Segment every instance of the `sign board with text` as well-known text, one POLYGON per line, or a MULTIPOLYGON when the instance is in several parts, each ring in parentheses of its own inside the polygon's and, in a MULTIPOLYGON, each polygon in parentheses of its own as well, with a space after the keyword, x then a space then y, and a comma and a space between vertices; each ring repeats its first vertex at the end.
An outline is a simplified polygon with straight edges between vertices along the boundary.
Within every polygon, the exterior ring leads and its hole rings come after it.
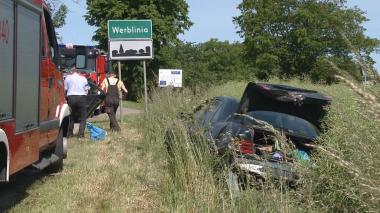
POLYGON ((143 39, 147 39, 151 40, 152 38, 152 21, 150 20, 108 20, 108 39, 111 40, 116 40, 143 39))
POLYGON ((182 70, 178 69, 159 69, 159 82, 158 82, 160 87, 182 87, 182 70))
MULTIPOLYGON (((152 29, 152 20, 108 20, 108 32, 109 50, 110 60, 117 60, 118 62, 119 77, 121 80, 121 60, 143 60, 144 73, 144 77, 145 109, 147 111, 148 100, 147 95, 146 64, 146 59, 153 59, 153 52, 152 29)), ((122 120, 122 115, 120 112, 120 120, 122 120)), ((122 103, 120 100, 120 106, 122 109, 122 103)))
POLYGON ((110 59, 113 60, 134 60, 149 59, 153 59, 153 47, 152 40, 127 40, 125 41, 110 41, 109 45, 110 53, 110 59))

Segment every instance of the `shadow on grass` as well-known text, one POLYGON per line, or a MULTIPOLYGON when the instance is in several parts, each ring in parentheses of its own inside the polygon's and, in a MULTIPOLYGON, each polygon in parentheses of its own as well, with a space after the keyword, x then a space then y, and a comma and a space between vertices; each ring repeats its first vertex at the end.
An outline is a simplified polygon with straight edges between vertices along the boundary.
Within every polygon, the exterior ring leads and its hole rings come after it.
POLYGON ((6 212, 29 196, 28 190, 34 183, 41 182, 44 177, 50 176, 54 175, 43 171, 39 171, 33 168, 27 168, 10 177, 10 181, 7 183, 0 183, 0 212, 6 212))

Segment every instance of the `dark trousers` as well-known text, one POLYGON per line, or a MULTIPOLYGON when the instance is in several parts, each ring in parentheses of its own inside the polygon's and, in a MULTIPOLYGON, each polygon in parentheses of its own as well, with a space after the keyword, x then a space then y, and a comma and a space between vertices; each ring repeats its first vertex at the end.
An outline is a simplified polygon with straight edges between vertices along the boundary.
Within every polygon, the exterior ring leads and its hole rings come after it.
POLYGON ((71 117, 69 125, 69 136, 73 136, 74 123, 80 122, 79 131, 79 137, 84 137, 84 133, 86 125, 87 111, 86 96, 78 96, 72 95, 74 96, 68 96, 67 99, 68 105, 70 106, 71 110, 71 117))
POLYGON ((119 104, 112 105, 106 104, 105 109, 107 114, 108 114, 110 122, 110 129, 114 131, 120 131, 121 129, 117 121, 116 116, 116 112, 119 106, 119 104))

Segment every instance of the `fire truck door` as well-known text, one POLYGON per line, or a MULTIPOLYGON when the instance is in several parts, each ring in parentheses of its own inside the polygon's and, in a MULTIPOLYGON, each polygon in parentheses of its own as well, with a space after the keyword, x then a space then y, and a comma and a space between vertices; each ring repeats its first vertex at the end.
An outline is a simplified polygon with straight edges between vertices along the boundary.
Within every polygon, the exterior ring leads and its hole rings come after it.
MULTIPOLYGON (((45 10, 43 20, 47 24, 43 26, 43 30, 42 37, 43 35, 42 44, 42 64, 41 75, 40 82, 41 80, 40 103, 40 121, 51 121, 55 119, 56 108, 60 103, 60 95, 57 84, 61 79, 57 76, 55 76, 59 74, 55 71, 56 67, 53 60, 58 51, 54 48, 55 42, 55 37, 51 34, 49 26, 51 23, 51 19, 49 14, 45 10)), ((63 82, 60 83, 63 84, 63 82)))

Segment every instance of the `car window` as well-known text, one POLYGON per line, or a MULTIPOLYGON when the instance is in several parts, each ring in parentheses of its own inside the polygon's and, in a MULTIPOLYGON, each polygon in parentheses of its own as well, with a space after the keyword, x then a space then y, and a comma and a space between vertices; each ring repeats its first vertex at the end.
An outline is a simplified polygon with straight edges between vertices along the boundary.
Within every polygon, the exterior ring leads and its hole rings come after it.
POLYGON ((301 118, 292 115, 281 113, 269 111, 253 111, 246 113, 256 119, 262 120, 265 121, 270 124, 274 127, 280 129, 281 129, 289 133, 298 135, 314 139, 318 136, 318 131, 316 127, 307 121, 301 118))
MULTIPOLYGON (((45 22, 46 22, 48 37, 48 49, 51 59, 55 60, 57 60, 58 51, 58 47, 57 43, 56 34, 54 28, 52 19, 50 13, 46 10, 44 10, 45 22)), ((54 61, 56 62, 58 61, 54 61)))
POLYGON ((94 57, 88 57, 87 62, 87 67, 86 67, 90 72, 95 70, 96 60, 96 58, 94 57))
POLYGON ((84 69, 86 67, 86 63, 85 59, 86 59, 85 55, 77 55, 76 58, 76 68, 79 69, 84 69))
POLYGON ((221 101, 216 99, 211 99, 204 104, 197 107, 197 109, 194 114, 195 121, 196 119, 203 128, 211 122, 213 122, 213 118, 215 118, 215 114, 219 109, 221 105, 221 101))
POLYGON ((222 122, 226 121, 227 118, 234 113, 237 112, 238 107, 239 105, 239 101, 235 100, 237 101, 228 100, 230 101, 224 100, 219 102, 221 102, 219 107, 217 111, 212 119, 212 122, 222 122))
POLYGON ((196 121, 197 120, 199 123, 200 124, 201 124, 203 120, 208 107, 207 103, 205 104, 203 104, 197 107, 194 113, 194 117, 196 121))
POLYGON ((214 121, 213 118, 214 118, 216 113, 220 107, 221 105, 221 101, 216 99, 213 99, 209 104, 205 113, 204 118, 202 124, 202 126, 205 126, 214 121))
POLYGON ((64 69, 69 69, 75 67, 75 64, 76 62, 74 57, 66 56, 68 57, 63 58, 62 61, 62 65, 64 69))

